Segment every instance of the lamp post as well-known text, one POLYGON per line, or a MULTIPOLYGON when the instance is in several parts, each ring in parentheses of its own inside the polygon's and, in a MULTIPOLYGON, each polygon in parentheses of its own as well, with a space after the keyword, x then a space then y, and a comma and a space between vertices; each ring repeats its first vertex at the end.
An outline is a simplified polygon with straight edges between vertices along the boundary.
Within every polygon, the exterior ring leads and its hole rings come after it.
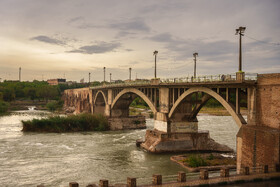
POLYGON ((104 84, 105 82, 105 73, 106 67, 103 67, 104 75, 104 84))
POLYGON ((157 76, 156 75, 156 63, 158 51, 154 51, 153 54, 155 57, 155 70, 154 75, 155 73, 155 80, 157 76))
POLYGON ((236 29, 236 34, 234 35, 238 35, 239 33, 239 70, 241 73, 242 69, 242 44, 241 46, 242 40, 242 36, 244 36, 244 34, 243 34, 245 31, 246 27, 238 27, 240 28, 236 29))
POLYGON ((194 78, 196 78, 196 58, 198 55, 198 53, 196 51, 194 54, 193 52, 194 60, 194 78))
POLYGON ((131 81, 131 72, 132 68, 129 68, 129 81, 131 81))
POLYGON ((89 85, 90 83, 90 79, 91 73, 89 71, 89 85))

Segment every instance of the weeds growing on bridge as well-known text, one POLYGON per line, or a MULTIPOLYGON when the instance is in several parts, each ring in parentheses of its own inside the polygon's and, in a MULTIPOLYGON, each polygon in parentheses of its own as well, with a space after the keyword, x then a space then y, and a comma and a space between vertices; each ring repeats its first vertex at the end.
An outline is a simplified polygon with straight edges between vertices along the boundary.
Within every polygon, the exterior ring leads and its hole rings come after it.
POLYGON ((83 114, 79 114, 81 115, 62 116, 57 116, 40 119, 36 119, 24 121, 22 121, 23 125, 23 127, 22 131, 27 132, 54 132, 58 133, 63 132, 70 132, 91 131, 102 131, 109 130, 109 126, 108 123, 107 118, 101 115, 83 114))

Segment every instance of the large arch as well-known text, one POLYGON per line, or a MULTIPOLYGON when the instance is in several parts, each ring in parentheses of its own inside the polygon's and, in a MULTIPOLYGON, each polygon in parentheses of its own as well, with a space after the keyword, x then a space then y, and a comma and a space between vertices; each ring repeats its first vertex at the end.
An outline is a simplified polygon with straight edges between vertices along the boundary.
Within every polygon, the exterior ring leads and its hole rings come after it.
POLYGON ((94 102, 93 105, 94 105, 93 110, 94 113, 99 114, 105 115, 106 106, 107 104, 107 100, 104 93, 105 92, 99 91, 95 94, 94 102))
POLYGON ((169 113, 168 117, 171 118, 179 104, 188 96, 193 93, 198 92, 203 92, 213 97, 214 98, 223 105, 224 108, 228 111, 235 121, 238 126, 240 127, 245 124, 247 124, 245 120, 241 114, 238 114, 236 113, 233 105, 227 102, 226 101, 224 98, 214 91, 208 88, 204 87, 193 87, 195 88, 191 88, 184 92, 177 100, 174 104, 169 113))
POLYGON ((115 98, 112 103, 111 108, 113 109, 116 104, 120 98, 124 95, 128 93, 133 93, 137 95, 145 101, 153 112, 154 113, 158 112, 157 111, 157 110, 154 105, 151 101, 144 93, 137 89, 133 88, 126 88, 122 90, 115 98))
POLYGON ((100 91, 98 91, 95 95, 93 104, 95 104, 97 99, 100 94, 102 95, 105 102, 105 104, 107 104, 107 100, 105 95, 104 92, 100 91))

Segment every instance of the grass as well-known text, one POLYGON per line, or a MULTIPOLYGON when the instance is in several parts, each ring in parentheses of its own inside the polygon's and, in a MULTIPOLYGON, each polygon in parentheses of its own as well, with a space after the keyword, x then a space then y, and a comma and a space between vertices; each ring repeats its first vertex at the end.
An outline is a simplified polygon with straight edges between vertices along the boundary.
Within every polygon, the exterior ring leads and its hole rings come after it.
POLYGON ((88 114, 84 113, 84 114, 65 116, 67 117, 56 116, 40 119, 36 119, 24 121, 22 121, 23 127, 22 131, 27 132, 54 132, 58 133, 65 132, 69 132, 90 131, 102 131, 109 130, 109 126, 108 123, 107 118, 101 115, 96 115, 88 114))
POLYGON ((202 156, 198 154, 199 155, 189 155, 186 159, 182 160, 187 166, 192 167, 209 166, 229 165, 235 165, 236 163, 235 159, 222 157, 214 156, 212 153, 208 156, 202 156))

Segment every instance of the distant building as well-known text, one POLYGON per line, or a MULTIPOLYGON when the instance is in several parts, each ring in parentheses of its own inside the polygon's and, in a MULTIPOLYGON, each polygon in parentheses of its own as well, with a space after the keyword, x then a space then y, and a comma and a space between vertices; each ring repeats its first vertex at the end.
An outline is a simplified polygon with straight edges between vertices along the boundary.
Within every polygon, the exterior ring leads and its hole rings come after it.
POLYGON ((66 83, 66 79, 50 79, 46 81, 49 83, 47 84, 52 85, 65 84, 66 83))

